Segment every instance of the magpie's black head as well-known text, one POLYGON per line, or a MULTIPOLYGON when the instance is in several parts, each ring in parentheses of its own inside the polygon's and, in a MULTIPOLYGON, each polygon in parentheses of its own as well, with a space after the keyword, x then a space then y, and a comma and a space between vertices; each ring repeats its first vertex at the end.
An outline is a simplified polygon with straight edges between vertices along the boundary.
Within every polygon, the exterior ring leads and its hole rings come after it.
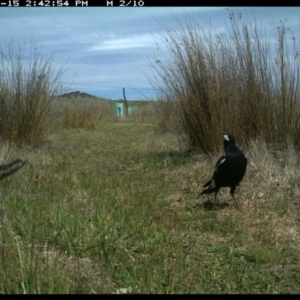
POLYGON ((224 149, 225 149, 230 145, 235 145, 235 139, 233 135, 223 134, 222 137, 224 141, 224 149))

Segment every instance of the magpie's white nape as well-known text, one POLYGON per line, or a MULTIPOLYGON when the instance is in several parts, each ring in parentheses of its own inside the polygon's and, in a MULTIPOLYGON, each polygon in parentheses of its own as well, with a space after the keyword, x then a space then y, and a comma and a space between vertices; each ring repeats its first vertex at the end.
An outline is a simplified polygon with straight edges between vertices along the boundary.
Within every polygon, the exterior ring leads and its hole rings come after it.
POLYGON ((229 141, 229 138, 227 134, 223 134, 222 137, 223 139, 229 141))

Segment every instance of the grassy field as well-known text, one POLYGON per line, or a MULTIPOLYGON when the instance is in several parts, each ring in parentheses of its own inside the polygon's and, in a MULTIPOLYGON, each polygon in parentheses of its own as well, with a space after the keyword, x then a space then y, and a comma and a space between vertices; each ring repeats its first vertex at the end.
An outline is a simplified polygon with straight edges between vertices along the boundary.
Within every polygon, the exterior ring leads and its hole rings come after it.
POLYGON ((202 186, 210 178, 215 163, 220 153, 212 157, 202 155, 186 156, 175 135, 158 131, 159 119, 153 114, 149 113, 99 123, 95 129, 59 129, 45 145, 36 150, 20 150, 14 153, 14 158, 27 158, 29 163, 14 175, 0 182, 1 200, 0 293, 112 293, 130 291, 137 293, 296 293, 300 292, 299 205, 299 168, 298 155, 291 149, 286 152, 269 152, 262 141, 254 141, 251 149, 242 149, 249 159, 248 170, 240 188, 236 194, 240 202, 241 210, 236 210, 228 189, 219 192, 219 205, 213 206, 207 201, 214 196, 197 198, 202 186))

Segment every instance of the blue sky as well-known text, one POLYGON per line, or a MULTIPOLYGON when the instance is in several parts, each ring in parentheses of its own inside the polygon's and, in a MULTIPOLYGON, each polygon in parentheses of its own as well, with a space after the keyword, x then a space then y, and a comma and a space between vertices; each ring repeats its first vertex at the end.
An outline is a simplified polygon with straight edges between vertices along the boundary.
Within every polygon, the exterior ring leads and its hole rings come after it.
MULTIPOLYGON (((225 23, 229 24, 228 11, 223 7, 113 7, 72 7, 54 8, 0 7, 0 33, 1 47, 5 48, 9 42, 30 44, 31 40, 37 45, 42 45, 42 55, 53 55, 55 66, 67 68, 66 79, 74 74, 72 89, 100 96, 116 99, 122 98, 122 87, 126 87, 127 99, 142 99, 151 98, 152 88, 147 77, 153 74, 149 60, 155 61, 158 54, 157 47, 164 48, 160 40, 160 34, 167 27, 173 30, 178 30, 178 25, 174 19, 174 15, 181 20, 185 19, 187 15, 197 19, 198 24, 205 26, 209 19, 215 31, 226 31, 225 23)), ((268 29, 272 21, 287 20, 290 29, 295 31, 295 36, 299 38, 300 24, 300 7, 271 7, 239 8, 235 7, 234 11, 241 11, 244 16, 254 14, 257 21, 268 29)))

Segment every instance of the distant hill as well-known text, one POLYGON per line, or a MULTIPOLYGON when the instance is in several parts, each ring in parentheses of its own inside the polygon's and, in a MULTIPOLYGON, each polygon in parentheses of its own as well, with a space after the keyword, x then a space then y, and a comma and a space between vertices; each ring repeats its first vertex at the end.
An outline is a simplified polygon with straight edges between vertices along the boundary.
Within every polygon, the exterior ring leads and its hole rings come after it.
MULTIPOLYGON (((112 103, 117 102, 123 102, 124 100, 122 99, 114 100, 106 98, 94 96, 87 93, 84 93, 79 91, 75 91, 73 92, 65 93, 61 95, 58 96, 58 98, 69 99, 80 98, 84 100, 89 100, 96 99, 106 101, 108 101, 112 103)), ((149 102, 149 101, 145 100, 139 100, 141 101, 135 100, 131 100, 127 99, 128 104, 131 103, 136 105, 139 104, 143 105, 149 102)), ((150 100, 151 103, 153 101, 151 100, 150 100)))
POLYGON ((74 91, 76 92, 65 93, 59 96, 59 97, 66 98, 72 98, 76 97, 87 98, 94 98, 92 99, 99 98, 92 95, 85 93, 83 93, 79 91, 74 91))
POLYGON ((61 98, 68 99, 75 98, 79 97, 83 99, 93 99, 106 100, 110 100, 110 99, 99 97, 94 96, 87 93, 85 93, 78 91, 74 91, 76 92, 65 93, 59 96, 61 98))

